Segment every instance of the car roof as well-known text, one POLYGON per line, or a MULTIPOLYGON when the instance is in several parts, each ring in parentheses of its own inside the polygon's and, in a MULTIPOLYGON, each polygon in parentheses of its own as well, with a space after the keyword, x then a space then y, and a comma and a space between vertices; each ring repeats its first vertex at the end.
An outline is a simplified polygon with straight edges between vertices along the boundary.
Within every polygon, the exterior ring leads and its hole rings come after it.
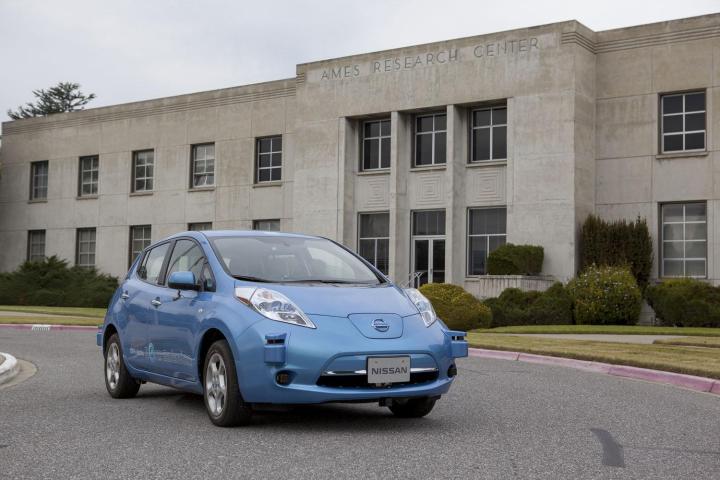
POLYGON ((229 237, 282 237, 305 238, 322 238, 320 237, 301 234, 271 231, 249 230, 205 230, 203 231, 192 231, 180 232, 167 238, 170 239, 180 237, 188 237, 188 236, 196 238, 203 235, 208 238, 229 237))

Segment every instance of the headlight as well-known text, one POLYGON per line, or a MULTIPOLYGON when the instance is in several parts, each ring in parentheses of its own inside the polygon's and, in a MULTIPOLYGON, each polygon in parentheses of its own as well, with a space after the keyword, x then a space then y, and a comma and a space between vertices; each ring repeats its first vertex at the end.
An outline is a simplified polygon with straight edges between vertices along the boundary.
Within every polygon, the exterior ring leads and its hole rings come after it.
POLYGON ((438 318, 429 300, 415 288, 408 288, 404 290, 407 295, 412 301, 418 309, 424 322, 427 327, 431 326, 438 318))
POLYGON ((282 322, 315 329, 315 324, 289 299, 284 295, 276 291, 264 288, 246 287, 235 287, 235 296, 244 303, 252 307, 259 313, 269 319, 282 322))

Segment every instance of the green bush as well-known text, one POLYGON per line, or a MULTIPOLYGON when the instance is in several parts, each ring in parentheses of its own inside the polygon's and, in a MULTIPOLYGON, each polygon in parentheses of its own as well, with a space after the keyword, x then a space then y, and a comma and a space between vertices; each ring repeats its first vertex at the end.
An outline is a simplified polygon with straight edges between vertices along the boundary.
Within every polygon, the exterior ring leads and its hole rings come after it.
POLYGON ((576 324, 612 324, 625 325, 636 324, 639 318, 642 298, 641 293, 633 276, 627 267, 603 266, 593 266, 589 267, 580 275, 568 284, 568 290, 574 302, 574 316, 576 324))
POLYGON ((583 224, 580 234, 580 241, 581 271, 591 265, 629 266, 631 272, 634 276, 639 287, 644 291, 649 281, 653 258, 653 252, 652 241, 646 221, 638 217, 635 221, 629 222, 622 220, 610 222, 603 220, 596 216, 590 215, 583 224))
POLYGON ((488 257, 487 270, 489 275, 538 275, 542 269, 544 254, 543 247, 530 245, 516 245, 508 243, 501 246, 490 253, 488 257))
POLYGON ((524 325, 555 325, 572 324, 572 300, 562 283, 557 282, 544 292, 532 291, 525 291, 515 288, 509 288, 504 290, 499 297, 487 299, 484 303, 492 309, 492 327, 524 325))
POLYGON ((492 320, 491 310, 475 297, 460 286, 442 283, 430 283, 420 287, 420 292, 429 299, 438 316, 442 319, 449 328, 466 331, 481 328, 489 328, 492 320))
POLYGON ((0 275, 0 304, 11 305, 60 306, 87 307, 107 307, 110 300, 118 285, 118 280, 114 277, 100 273, 93 269, 77 267, 68 267, 67 262, 54 256, 41 261, 25 262, 16 271, 0 275))
POLYGON ((648 302, 663 325, 670 326, 695 327, 720 327, 720 288, 712 286, 699 280, 691 279, 664 280, 661 284, 649 286, 646 292, 648 302))

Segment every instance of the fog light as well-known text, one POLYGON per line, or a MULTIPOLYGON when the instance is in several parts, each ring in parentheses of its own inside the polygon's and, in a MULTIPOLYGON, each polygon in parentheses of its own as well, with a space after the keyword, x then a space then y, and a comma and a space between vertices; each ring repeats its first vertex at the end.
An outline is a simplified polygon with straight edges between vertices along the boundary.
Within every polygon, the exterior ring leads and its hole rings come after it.
POLYGON ((447 374, 448 377, 451 378, 457 375, 457 369, 455 364, 452 364, 449 368, 447 374))
POLYGON ((288 385, 291 381, 291 376, 289 372, 278 372, 276 375, 276 382, 280 385, 288 385))

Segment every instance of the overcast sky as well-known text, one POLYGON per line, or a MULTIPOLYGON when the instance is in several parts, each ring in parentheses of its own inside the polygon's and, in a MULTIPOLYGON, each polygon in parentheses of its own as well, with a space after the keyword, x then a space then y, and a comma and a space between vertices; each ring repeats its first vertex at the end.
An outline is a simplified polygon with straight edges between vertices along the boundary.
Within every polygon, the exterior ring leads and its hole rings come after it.
POLYGON ((239 85, 294 76, 297 63, 574 19, 595 30, 601 30, 698 15, 720 11, 720 0, 653 1, 579 0, 492 1, 478 0, 365 0, 285 1, 271 0, 239 1, 205 0, 183 1, 159 0, 62 0, 0 0, 0 120, 7 120, 6 110, 32 99, 31 90, 50 86, 62 80, 82 83, 83 90, 98 95, 90 106, 99 106, 239 85))

